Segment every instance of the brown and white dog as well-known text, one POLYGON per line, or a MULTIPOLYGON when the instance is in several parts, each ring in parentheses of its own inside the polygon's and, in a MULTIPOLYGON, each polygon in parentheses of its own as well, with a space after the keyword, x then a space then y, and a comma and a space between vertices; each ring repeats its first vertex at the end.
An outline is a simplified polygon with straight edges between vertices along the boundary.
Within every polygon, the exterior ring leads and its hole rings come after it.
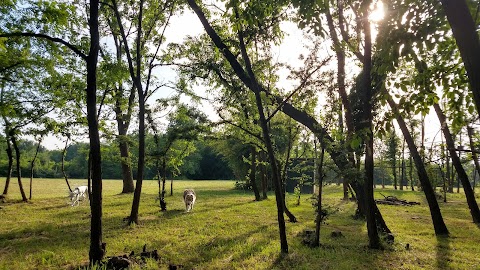
POLYGON ((194 209, 193 208, 196 199, 196 195, 193 189, 186 189, 183 194, 183 197, 186 208, 186 212, 189 212, 194 209))

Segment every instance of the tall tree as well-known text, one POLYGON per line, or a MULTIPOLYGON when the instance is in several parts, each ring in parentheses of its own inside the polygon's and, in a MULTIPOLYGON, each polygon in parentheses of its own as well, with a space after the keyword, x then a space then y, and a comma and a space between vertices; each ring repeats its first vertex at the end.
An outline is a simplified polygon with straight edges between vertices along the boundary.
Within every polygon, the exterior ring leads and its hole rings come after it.
MULTIPOLYGON (((255 93, 255 87, 260 87, 261 92, 267 97, 270 98, 280 105, 278 108, 287 115, 304 125, 313 132, 318 138, 323 134, 324 140, 320 143, 323 143, 326 149, 330 154, 337 165, 342 168, 349 168, 344 171, 346 172, 352 172, 349 163, 341 150, 337 148, 333 147, 333 139, 321 125, 321 124, 310 115, 304 111, 297 108, 289 102, 290 97, 295 94, 295 90, 288 99, 283 99, 281 96, 272 94, 268 89, 257 82, 257 85, 253 84, 249 76, 230 49, 222 40, 211 26, 203 13, 195 2, 196 1, 189 1, 188 3, 196 13, 203 25, 207 33, 230 65, 232 69, 241 81, 251 92, 255 93)), ((360 183, 356 182, 354 188, 359 196, 360 197, 359 188, 360 183)), ((381 215, 375 206, 376 215, 375 216, 383 221, 381 215)), ((382 228, 388 230, 385 226, 385 222, 380 222, 382 228)))
POLYGON ((426 196, 430 211, 436 235, 448 235, 449 232, 445 224, 437 201, 426 170, 424 164, 406 124, 399 112, 398 105, 393 101, 392 97, 386 94, 387 101, 390 106, 399 125, 415 163, 420 182, 423 190, 426 196))
POLYGON ((476 74, 480 74, 480 42, 477 30, 477 26, 471 14, 467 1, 463 0, 456 1, 450 0, 440 0, 442 6, 451 28, 466 69, 466 73, 470 85, 470 89, 473 94, 474 100, 478 114, 480 115, 480 77, 476 74))
POLYGON ((444 134, 448 150, 452 159, 452 164, 454 165, 458 175, 459 181, 461 181, 473 221, 478 224, 480 223, 480 210, 476 201, 475 196, 466 172, 462 165, 460 158, 457 153, 455 147, 454 141, 449 128, 448 128, 445 114, 443 112, 438 103, 435 103, 433 106, 441 124, 443 133, 444 134))
MULTIPOLYGON (((80 48, 63 39, 54 37, 44 33, 37 33, 25 27, 27 31, 23 32, 18 32, 17 28, 10 33, 6 33, 0 34, 0 37, 30 37, 44 40, 65 46, 86 62, 86 90, 87 118, 90 142, 90 149, 92 165, 92 186, 91 209, 91 217, 90 232, 91 230, 89 257, 92 263, 97 263, 103 258, 105 251, 105 245, 102 241, 102 178, 99 127, 98 124, 96 100, 97 96, 97 90, 96 86, 97 80, 96 76, 100 38, 98 29, 99 5, 99 0, 90 0, 88 4, 89 47, 88 54, 83 53, 80 48)), ((76 10, 65 3, 55 3, 49 7, 50 16, 65 23, 69 20, 65 19, 70 16, 77 19, 75 11, 70 15, 68 11, 76 10)), ((57 28, 53 27, 54 29, 63 28, 59 24, 57 28)), ((27 20, 32 18, 26 18, 27 20)))
POLYGON ((153 85, 154 77, 152 74, 153 69, 161 65, 160 48, 164 40, 164 32, 175 9, 176 5, 176 1, 168 0, 158 3, 152 3, 142 0, 135 2, 135 6, 130 6, 125 3, 121 7, 116 0, 112 0, 111 5, 122 41, 125 54, 126 54, 130 76, 137 93, 139 109, 138 114, 138 151, 137 178, 129 221, 129 225, 133 223, 138 224, 138 216, 142 186, 144 177, 145 155, 145 118, 146 102, 149 96, 158 89, 163 85, 153 85), (136 29, 136 35, 132 42, 128 38, 128 33, 125 29, 123 19, 121 13, 122 9, 130 9, 135 7, 135 14, 130 25, 136 29), (148 49, 152 42, 156 44, 153 46, 154 54, 148 54, 148 49), (151 5, 160 7, 156 9, 151 8, 145 9, 145 5, 151 5), (155 35, 160 33, 160 38, 155 35))
POLYGON ((387 136, 387 137, 386 141, 388 146, 387 149, 387 157, 390 162, 389 163, 389 164, 392 169, 393 179, 394 183, 394 188, 397 189, 397 155, 398 151, 399 139, 396 133, 394 128, 387 136))

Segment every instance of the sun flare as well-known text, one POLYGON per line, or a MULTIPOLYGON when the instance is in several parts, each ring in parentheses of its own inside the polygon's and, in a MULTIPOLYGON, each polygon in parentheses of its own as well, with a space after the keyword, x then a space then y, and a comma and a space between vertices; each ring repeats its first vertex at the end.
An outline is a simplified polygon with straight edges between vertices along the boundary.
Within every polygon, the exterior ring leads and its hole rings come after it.
POLYGON ((383 3, 380 1, 379 1, 374 5, 374 9, 371 12, 369 18, 369 20, 373 22, 377 22, 381 21, 384 17, 384 10, 383 3))

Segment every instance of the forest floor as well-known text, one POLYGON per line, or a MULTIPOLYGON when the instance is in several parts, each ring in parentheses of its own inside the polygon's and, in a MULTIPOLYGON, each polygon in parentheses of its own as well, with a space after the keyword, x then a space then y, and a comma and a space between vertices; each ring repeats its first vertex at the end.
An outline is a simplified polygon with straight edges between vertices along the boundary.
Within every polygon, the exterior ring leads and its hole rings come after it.
MULTIPOLYGON (((132 251, 139 252, 146 243, 148 250, 158 249, 160 261, 147 260, 141 269, 167 269, 169 264, 182 265, 184 269, 480 269, 480 229, 471 220, 466 202, 462 193, 447 194, 448 203, 439 202, 445 222, 450 231, 450 237, 435 237, 425 197, 422 192, 387 189, 376 189, 375 198, 382 199, 383 195, 390 195, 409 201, 418 201, 420 205, 408 206, 378 205, 396 241, 382 250, 369 250, 365 221, 352 219, 356 204, 341 200, 342 190, 339 185, 326 186, 324 190, 324 203, 329 213, 328 218, 321 228, 321 247, 313 248, 302 245, 301 231, 314 228, 314 211, 309 194, 303 194, 299 205, 295 205, 296 197, 292 194, 287 195, 287 205, 297 218, 299 223, 287 223, 288 255, 280 256, 276 206, 273 193, 269 193, 269 199, 254 203, 252 193, 233 189, 234 181, 174 181, 174 196, 166 196, 167 212, 160 212, 157 199, 158 186, 156 181, 144 181, 139 215, 140 225, 127 226, 124 220, 130 213, 133 194, 120 195, 122 181, 104 180, 103 185, 103 240, 107 245, 106 257, 128 254, 132 251), (186 214, 182 199, 183 188, 195 188, 198 198, 193 211, 186 214), (341 231, 343 237, 331 237, 332 231, 341 231)), ((34 179, 33 198, 29 203, 21 203, 17 182, 12 182, 7 201, 0 204, 0 269, 86 269, 88 261, 90 217, 88 201, 84 201, 79 206, 71 207, 68 203, 66 183, 62 180, 44 179, 34 179)), ((73 180, 73 187, 87 181, 73 180)), ((3 190, 5 179, 1 177, 0 186, 3 190)))

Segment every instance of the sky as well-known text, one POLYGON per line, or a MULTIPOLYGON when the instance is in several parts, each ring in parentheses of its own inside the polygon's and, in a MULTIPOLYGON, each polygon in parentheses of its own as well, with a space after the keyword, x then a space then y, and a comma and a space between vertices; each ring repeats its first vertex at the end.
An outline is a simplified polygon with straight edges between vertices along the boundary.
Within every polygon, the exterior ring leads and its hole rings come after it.
MULTIPOLYGON (((274 58, 279 62, 288 63, 294 66, 299 66, 303 63, 299 58, 299 54, 308 54, 304 44, 303 32, 299 30, 293 22, 283 22, 280 27, 285 33, 284 39, 281 45, 272 47, 272 51, 274 58)), ((165 35, 168 42, 177 43, 181 43, 186 36, 196 36, 203 33, 204 29, 196 15, 188 8, 183 14, 174 16, 171 20, 171 24, 166 30, 165 35)), ((440 125, 437 118, 431 112, 426 119, 427 128, 426 133, 427 142, 431 140, 439 133, 440 125)), ((59 149, 64 147, 64 142, 53 136, 49 136, 44 139, 42 145, 48 149, 59 149)), ((176 73, 173 67, 162 67, 158 72, 160 78, 165 81, 176 81, 176 73)), ((214 121, 219 119, 211 104, 206 101, 201 101, 201 104, 195 105, 208 115, 210 119, 214 121)), ((288 73, 284 70, 279 73, 280 79, 278 84, 288 92, 293 88, 295 82, 287 79, 288 73)), ((158 98, 168 96, 173 94, 174 90, 167 88, 159 90, 149 101, 152 102, 158 98)), ((383 6, 380 4, 370 17, 372 21, 380 20, 383 16, 383 6)), ((197 95, 207 97, 206 88, 201 85, 195 88, 197 95)), ((182 102, 191 103, 189 97, 182 97, 182 102)), ((356 73, 356 68, 347 68, 347 72, 356 73)), ((131 130, 136 129, 132 125, 131 130)), ((373 35, 377 32, 373 30, 373 35)), ((439 134, 437 139, 439 141, 439 134)))

